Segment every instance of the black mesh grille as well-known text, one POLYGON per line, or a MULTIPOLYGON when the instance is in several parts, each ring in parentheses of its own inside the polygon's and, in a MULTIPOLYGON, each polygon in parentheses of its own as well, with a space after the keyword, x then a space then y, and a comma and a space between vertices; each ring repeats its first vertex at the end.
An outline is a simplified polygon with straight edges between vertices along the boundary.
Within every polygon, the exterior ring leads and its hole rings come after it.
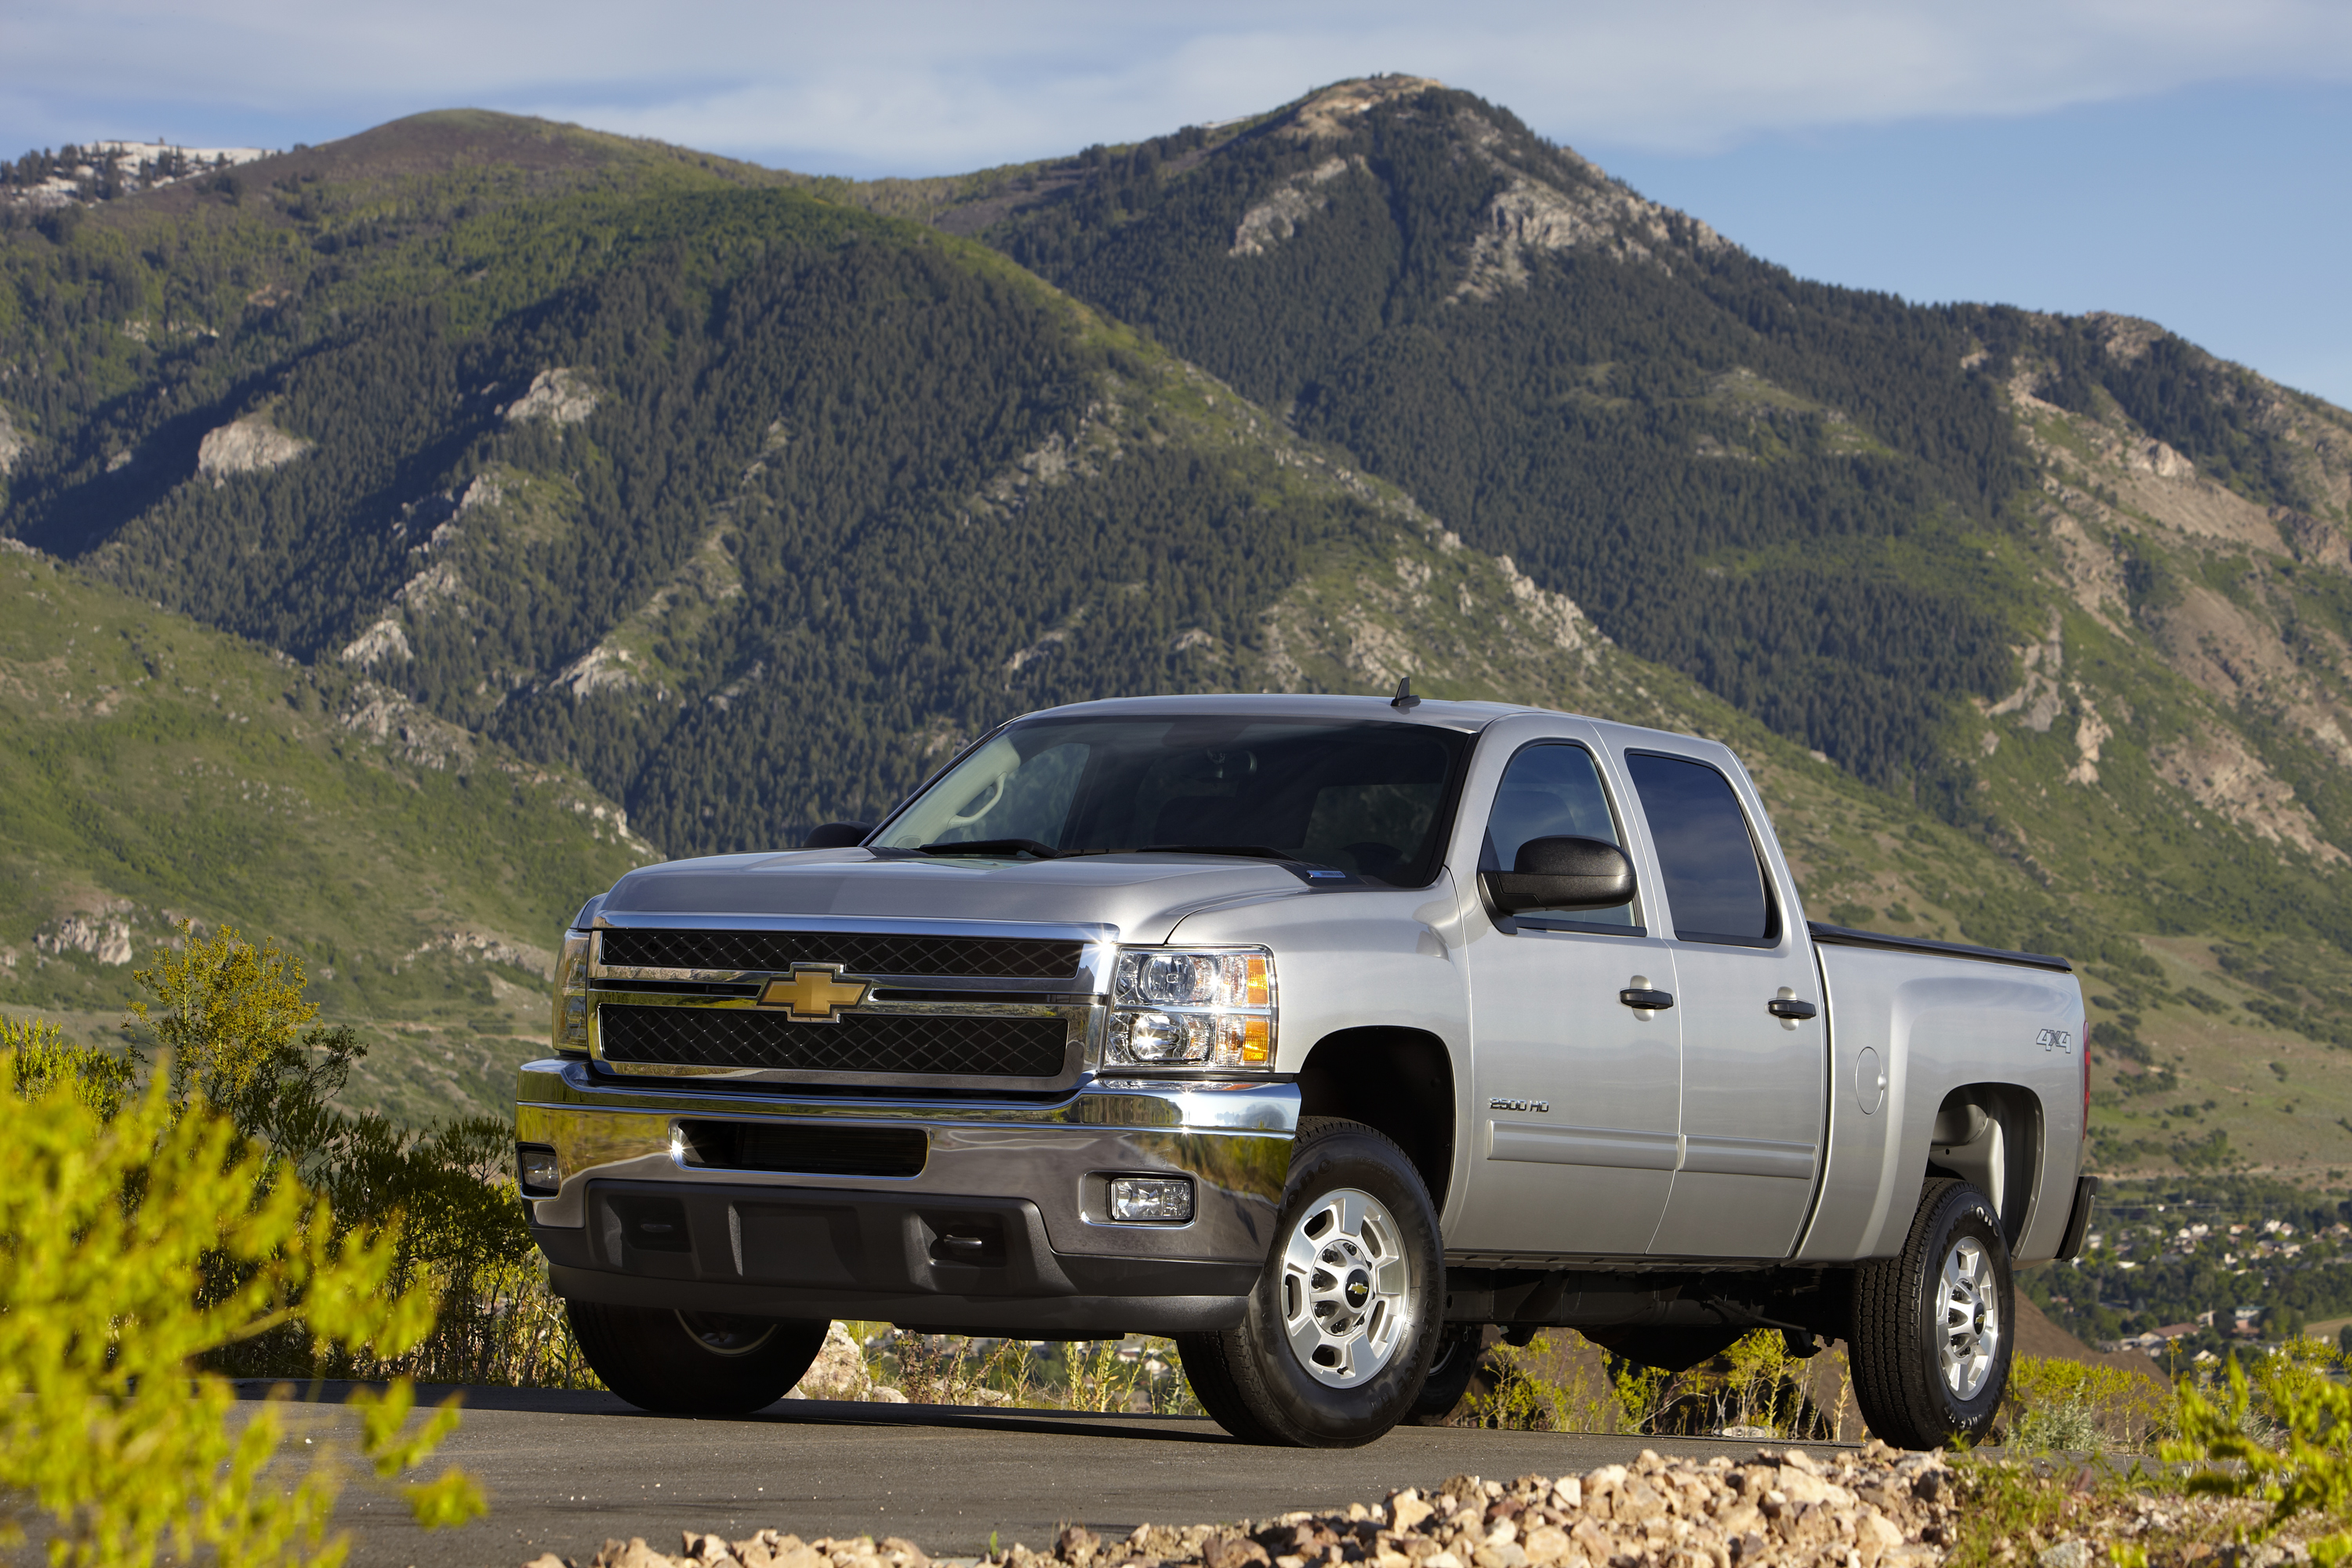
POLYGON ((788 971, 794 963, 839 963, 851 973, 1035 979, 1071 978, 1077 973, 1082 952, 1081 943, 1034 940, 818 932, 813 933, 716 930, 606 930, 603 934, 603 963, 617 966, 768 972, 788 971))
POLYGON ((1069 1026, 1060 1017, 931 1016, 849 1013, 832 1025, 797 1023, 783 1015, 742 1009, 607 1005, 597 1009, 604 1057, 617 1062, 734 1068, 876 1074, 922 1074, 1047 1079, 1062 1074, 1069 1026))

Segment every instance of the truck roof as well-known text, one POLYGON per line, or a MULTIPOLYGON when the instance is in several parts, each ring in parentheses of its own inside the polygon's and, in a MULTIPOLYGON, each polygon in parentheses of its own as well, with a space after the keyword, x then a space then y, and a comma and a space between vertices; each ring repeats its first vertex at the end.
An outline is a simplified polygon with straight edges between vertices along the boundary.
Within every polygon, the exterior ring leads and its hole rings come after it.
POLYGON ((1738 763, 1736 753, 1717 741, 1528 704, 1419 699, 1408 709, 1396 708, 1391 698, 1330 694, 1255 693, 1199 693, 1099 700, 1032 711, 1021 719, 1087 717, 1162 717, 1180 714, 1249 715, 1267 718, 1332 719, 1421 724, 1473 733, 1501 719, 1516 715, 1551 715, 1588 721, 1636 744, 1648 736, 1703 746, 1738 763))
POLYGON ((1022 717, 1156 717, 1184 712, 1299 718, 1345 719, 1423 724, 1463 731, 1475 731, 1500 718, 1514 714, 1553 711, 1523 704, 1417 699, 1410 708, 1398 708, 1388 697, 1283 693, 1203 693, 1100 700, 1037 710, 1022 717))

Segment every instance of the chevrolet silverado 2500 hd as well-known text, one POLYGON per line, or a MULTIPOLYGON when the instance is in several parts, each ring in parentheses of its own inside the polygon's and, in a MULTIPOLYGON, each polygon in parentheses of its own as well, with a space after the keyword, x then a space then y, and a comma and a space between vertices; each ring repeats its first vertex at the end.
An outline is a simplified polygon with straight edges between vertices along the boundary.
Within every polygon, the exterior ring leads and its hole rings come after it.
POLYGON ((877 826, 831 824, 803 850, 681 860, 634 871, 582 909, 561 951, 551 1057, 519 1073, 519 1173, 533 1230, 590 1360, 612 1389, 647 1409, 718 1413, 760 1408, 794 1385, 835 1318, 1023 1339, 1171 1334, 1205 1410, 1238 1437, 1301 1446, 1357 1444, 1454 1405, 1489 1324, 1517 1339, 1558 1324, 1654 1366, 1690 1367, 1759 1327, 1783 1332, 1799 1352, 1846 1340, 1860 1409, 1879 1436, 1912 1447, 1981 1435, 2002 1395, 2012 1348, 2012 1266, 2074 1255, 2090 1213, 2083 995, 2065 961, 1810 925, 1757 791, 1731 752, 1706 741, 1521 707, 1415 700, 1191 696, 1094 702, 1030 714, 982 737, 877 826))

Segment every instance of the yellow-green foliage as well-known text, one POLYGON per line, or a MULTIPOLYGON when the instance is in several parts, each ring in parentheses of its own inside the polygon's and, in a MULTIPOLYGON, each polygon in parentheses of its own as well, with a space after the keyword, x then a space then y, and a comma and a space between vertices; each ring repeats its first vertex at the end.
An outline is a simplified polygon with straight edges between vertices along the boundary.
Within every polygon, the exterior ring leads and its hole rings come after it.
POLYGON ((1497 1344, 1485 1353, 1491 1387, 1473 1394, 1466 1403, 1466 1424, 1504 1429, 1581 1431, 1683 1435, 1713 1432, 1730 1426, 1766 1427, 1783 1437, 1816 1438, 1832 1436, 1843 1415, 1843 1395, 1833 1412, 1816 1407, 1808 1390, 1807 1363, 1790 1352, 1784 1334, 1775 1329, 1749 1332, 1715 1358, 1675 1374, 1587 1347, 1585 1355, 1557 1348, 1551 1337, 1538 1335, 1523 1350, 1497 1344))
POLYGON ((244 1137, 266 1140, 279 1156, 299 1163, 330 1140, 342 1120, 326 1105, 363 1050, 350 1029, 307 1028, 320 1009, 304 997, 307 978, 300 962, 274 949, 257 949, 227 925, 210 937, 197 938, 185 920, 178 923, 183 938, 153 969, 135 971, 133 978, 157 1003, 155 1012, 144 999, 131 1004, 132 1016, 167 1056, 171 1099, 179 1107, 201 1100, 226 1113, 244 1137))
POLYGON ((1473 1393, 1466 1401, 1466 1424, 1506 1430, 1614 1431, 1634 1428, 1665 1375, 1627 1366, 1613 1376, 1596 1360, 1589 1363, 1559 1353, 1550 1336, 1538 1334, 1523 1349, 1500 1343, 1486 1350, 1485 1364, 1493 1380, 1492 1388, 1473 1393))
POLYGON ((8 1087, 21 1099, 36 1099, 53 1088, 70 1086, 72 1093, 104 1121, 116 1115, 135 1075, 132 1064, 123 1058, 68 1043, 55 1025, 37 1022, 22 1023, 0 1016, 0 1052, 6 1055, 10 1068, 8 1087))
POLYGON ((1121 1341, 1104 1340, 1072 1343, 1066 1346, 1065 1406, 1074 1410, 1102 1412, 1127 1410, 1142 1371, 1141 1362, 1124 1363, 1118 1358, 1121 1341))
MULTIPOLYGON (((339 1480, 318 1460, 295 1478, 272 1465, 281 1426, 276 1408, 264 1405, 235 1432, 231 1385, 195 1368, 198 1357, 292 1321, 331 1344, 397 1354, 425 1337, 434 1316, 429 1287, 386 1291, 396 1240, 386 1229, 340 1237, 329 1205, 291 1179, 268 1179, 268 1158, 202 1105, 177 1106, 160 1082, 109 1116, 82 1092, 88 1078, 26 1068, 11 1049, 8 1074, 30 1091, 8 1110, 9 1136, 0 1142, 0 1529, 20 1541, 28 1523, 47 1535, 53 1563, 149 1564, 163 1546, 182 1559, 207 1551, 220 1564, 341 1562, 344 1543, 324 1538, 339 1480)), ((366 1410, 364 1450, 388 1478, 422 1460, 456 1420, 453 1408, 403 1439, 412 1391, 403 1384, 366 1410)), ((461 1471, 407 1490, 420 1521, 455 1523, 481 1510, 480 1491, 461 1471)))
POLYGON ((2121 1369, 2061 1358, 2020 1356, 2012 1362, 2007 1393, 2009 1445, 2029 1451, 2140 1449, 2166 1422, 2167 1404, 2153 1379, 2121 1369))
POLYGON ((2194 1386, 2182 1386, 2178 1394, 2179 1436, 2158 1446, 2167 1462, 2200 1464, 2186 1484, 2194 1492, 2260 1499, 2273 1504, 2269 1531, 2304 1514, 2336 1528, 2308 1543, 2312 1559, 2326 1568, 2352 1558, 2352 1531, 2345 1528, 2347 1511, 2352 1511, 2352 1389, 2326 1375, 2341 1358, 2319 1342, 2300 1339, 2262 1361, 2256 1381, 2270 1419, 2256 1412, 2245 1372, 2233 1358, 2228 1365, 2225 1386, 2218 1401, 2194 1386))
MULTIPOLYGON (((363 1050, 348 1029, 316 1027, 301 962, 275 949, 257 949, 230 927, 200 938, 183 921, 182 942, 134 977, 149 997, 132 1008, 142 1032, 166 1058, 169 1095, 173 1106, 210 1105, 225 1111, 238 1132, 263 1144, 273 1158, 264 1180, 289 1172, 327 1197, 342 1227, 394 1226, 398 1240, 386 1284, 397 1293, 431 1282, 440 1294, 437 1320, 423 1341, 391 1352, 375 1345, 336 1345, 283 1325, 215 1349, 206 1357, 210 1370, 249 1377, 421 1377, 433 1381, 582 1386, 593 1384, 557 1300, 545 1286, 514 1190, 511 1124, 485 1117, 457 1121, 419 1132, 373 1115, 345 1116, 331 1102, 363 1050)), ((231 1268, 206 1279, 215 1290, 236 1272, 231 1268)))

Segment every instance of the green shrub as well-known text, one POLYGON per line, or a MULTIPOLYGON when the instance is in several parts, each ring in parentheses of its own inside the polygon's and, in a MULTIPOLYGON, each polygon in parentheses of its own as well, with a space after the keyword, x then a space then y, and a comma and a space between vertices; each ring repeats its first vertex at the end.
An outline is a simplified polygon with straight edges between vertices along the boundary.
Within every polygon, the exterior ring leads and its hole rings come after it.
POLYGON ((2179 1436, 2159 1445, 2159 1454, 2168 1463, 2200 1465, 2186 1484, 2191 1492, 2258 1499, 2273 1504, 2266 1534, 2306 1514, 2337 1528, 2308 1543, 2312 1561, 2326 1568, 2352 1560, 2352 1529, 2345 1528, 2347 1511, 2352 1511, 2352 1389, 2328 1376, 2340 1359, 2318 1341, 2299 1340, 2263 1359, 2255 1381, 2263 1408, 2258 1408, 2244 1369, 2231 1358, 2219 1399, 2188 1384, 2178 1392, 2179 1436))
POLYGON ((161 1057, 173 1105, 213 1104, 273 1156, 264 1180, 282 1170, 322 1193, 342 1228, 384 1229, 396 1238, 387 1288, 403 1292, 430 1281, 439 1302, 429 1333, 399 1352, 320 1342, 287 1324, 215 1349, 206 1358, 211 1369, 240 1377, 415 1377, 425 1381, 564 1387, 597 1386, 538 1261, 510 1171, 514 1134, 508 1121, 478 1117, 412 1131, 375 1115, 347 1116, 331 1103, 366 1048, 348 1028, 318 1028, 299 958, 256 947, 230 927, 201 938, 184 921, 181 940, 153 968, 133 973, 149 998, 134 1005, 134 1032, 161 1057))
MULTIPOLYGON (((160 1081, 134 1099, 123 1095, 120 1070, 55 1038, 11 1028, 5 1071, 19 1098, 0 1146, 0 1532, 21 1542, 30 1524, 48 1536, 52 1562, 116 1567, 208 1552, 219 1564, 341 1562, 344 1543, 324 1539, 339 1482, 323 1457, 293 1479, 272 1467, 281 1426, 269 1404, 232 1435, 230 1384, 197 1369, 200 1359, 262 1333, 287 1329, 344 1350, 397 1355, 422 1341, 433 1323, 430 1287, 388 1289, 399 1245, 394 1232, 341 1227, 324 1199, 271 1169, 271 1159, 200 1102, 178 1102, 160 1081)), ((457 1419, 449 1408, 404 1439, 413 1391, 405 1383, 364 1405, 363 1450, 387 1478, 422 1462, 457 1419)), ((460 1470, 406 1491, 421 1522, 455 1524, 481 1510, 480 1490, 460 1470)))
POLYGON ((0 1016, 0 1053, 6 1053, 9 1064, 9 1086, 19 1099, 37 1100, 54 1088, 70 1086, 74 1095, 103 1120, 112 1120, 136 1077, 132 1063, 121 1056, 68 1044, 55 1025, 36 1022, 21 1023, 0 1016))
POLYGON ((1483 1372, 1466 1400, 1461 1424, 1504 1430, 1616 1432, 1641 1429, 1667 1379, 1664 1373, 1621 1363, 1612 1371, 1605 1357, 1589 1350, 1583 1354, 1545 1334, 1536 1334, 1524 1348, 1499 1343, 1486 1350, 1483 1372))
POLYGON ((2166 1404, 2157 1384, 2148 1377, 2122 1369, 2062 1358, 2018 1356, 2012 1361, 2005 1406, 2008 1445, 2031 1452, 2142 1449, 2166 1424, 2166 1404))

